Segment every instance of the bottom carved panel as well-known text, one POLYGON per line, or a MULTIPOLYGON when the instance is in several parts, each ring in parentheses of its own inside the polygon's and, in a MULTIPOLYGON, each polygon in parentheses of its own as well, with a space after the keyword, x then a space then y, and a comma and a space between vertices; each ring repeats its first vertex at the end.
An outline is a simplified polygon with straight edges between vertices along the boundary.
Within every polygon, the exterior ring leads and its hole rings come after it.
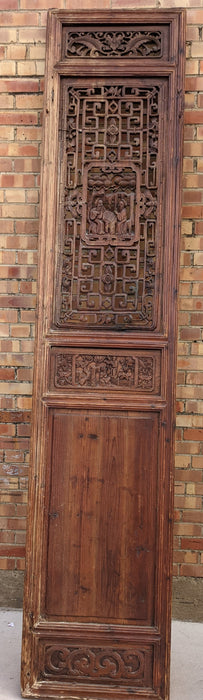
POLYGON ((118 681, 119 685, 132 684, 134 688, 139 687, 152 688, 153 654, 153 646, 146 645, 146 647, 124 649, 116 646, 114 648, 89 646, 75 646, 63 642, 53 643, 42 640, 39 642, 40 672, 38 680, 46 680, 81 683, 87 683, 115 685, 118 681))

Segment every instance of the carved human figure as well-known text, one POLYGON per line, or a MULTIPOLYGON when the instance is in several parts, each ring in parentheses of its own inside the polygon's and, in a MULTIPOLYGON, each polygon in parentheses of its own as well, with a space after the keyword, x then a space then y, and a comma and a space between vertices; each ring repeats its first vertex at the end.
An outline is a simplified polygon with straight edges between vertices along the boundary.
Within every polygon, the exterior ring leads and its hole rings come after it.
POLYGON ((90 227, 89 231, 90 235, 94 235, 101 237, 107 234, 115 235, 115 231, 117 218, 115 214, 109 209, 105 207, 102 199, 98 197, 95 198, 94 205, 90 208, 89 213, 90 227))
POLYGON ((127 219, 127 211, 126 207, 127 203, 125 199, 121 199, 118 201, 116 213, 117 217, 117 222, 118 236, 122 238, 122 237, 127 235, 129 226, 128 225, 129 223, 127 219))
POLYGON ((97 235, 103 235, 104 231, 104 224, 103 219, 104 207, 102 199, 101 200, 98 196, 94 201, 94 206, 90 208, 89 214, 90 224, 90 234, 97 235))

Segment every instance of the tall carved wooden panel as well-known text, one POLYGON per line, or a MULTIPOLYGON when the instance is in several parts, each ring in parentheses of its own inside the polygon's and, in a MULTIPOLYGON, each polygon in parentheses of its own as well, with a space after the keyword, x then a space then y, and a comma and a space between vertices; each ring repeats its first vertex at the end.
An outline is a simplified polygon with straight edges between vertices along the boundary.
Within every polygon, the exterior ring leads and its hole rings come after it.
POLYGON ((36 353, 29 527, 28 531, 22 666, 22 692, 25 697, 35 697, 97 700, 126 699, 166 700, 169 696, 171 552, 173 500, 173 453, 176 311, 180 195, 180 166, 182 131, 184 50, 184 13, 179 11, 153 12, 51 12, 49 16, 44 124, 44 150, 42 174, 38 339, 36 353))

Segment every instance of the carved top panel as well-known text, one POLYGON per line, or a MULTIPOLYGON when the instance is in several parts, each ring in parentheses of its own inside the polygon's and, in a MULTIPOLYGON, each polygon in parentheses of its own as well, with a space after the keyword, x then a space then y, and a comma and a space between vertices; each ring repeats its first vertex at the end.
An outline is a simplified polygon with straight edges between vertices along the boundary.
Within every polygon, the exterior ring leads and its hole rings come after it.
POLYGON ((134 24, 116 24, 111 26, 102 24, 89 26, 89 27, 74 25, 70 27, 64 27, 63 32, 63 51, 62 56, 63 60, 72 58, 70 57, 85 59, 107 58, 114 59, 118 58, 155 59, 168 59, 169 47, 169 27, 164 24, 155 23, 150 25, 134 24))
POLYGON ((80 31, 68 32, 66 41, 65 56, 68 57, 74 56, 81 57, 125 57, 137 57, 135 58, 150 56, 160 57, 162 54, 162 36, 161 31, 136 30, 136 31, 123 30, 119 28, 118 30, 113 29, 109 31, 80 31))

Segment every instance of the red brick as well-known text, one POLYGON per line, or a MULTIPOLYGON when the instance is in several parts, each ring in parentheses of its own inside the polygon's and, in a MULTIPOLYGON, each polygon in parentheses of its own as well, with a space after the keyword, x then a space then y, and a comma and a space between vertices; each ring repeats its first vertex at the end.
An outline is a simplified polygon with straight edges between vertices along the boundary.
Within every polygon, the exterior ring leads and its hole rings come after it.
POLYGON ((184 510, 182 514, 182 520, 185 522, 190 523, 188 522, 197 523, 203 523, 203 511, 198 510, 194 510, 190 511, 184 510))
POLYGON ((15 569, 15 559, 2 558, 1 556, 0 561, 0 570, 11 570, 15 569))
POLYGON ((203 206, 198 206, 186 205, 182 207, 182 214, 183 218, 199 219, 203 218, 203 206))
POLYGON ((179 536, 183 535, 193 536, 197 536, 197 537, 201 536, 201 527, 199 524, 189 523, 175 523, 174 526, 174 534, 179 536))
POLYGON ((14 168, 15 172, 24 172, 39 173, 41 164, 41 159, 36 158, 32 159, 27 159, 29 158, 23 159, 19 158, 14 160, 14 168))
POLYGON ((203 428, 198 429, 196 428, 188 428, 184 430, 184 439, 186 440, 190 440, 194 441, 199 440, 203 440, 203 428))
POLYGON ((32 381, 32 370, 27 368, 21 368, 17 370, 17 377, 18 381, 32 381))
POLYGON ((203 548, 203 538, 198 538, 200 539, 194 538, 182 538, 181 541, 181 549, 189 549, 193 551, 194 550, 202 550, 203 548))
POLYGON ((0 422, 4 422, 4 423, 8 422, 21 423, 30 423, 31 419, 31 412, 29 411, 8 411, 4 410, 3 412, 1 409, 0 414, 0 422))
MULTIPOLYGON (((27 93, 38 92, 40 89, 39 81, 35 79, 20 78, 17 78, 13 79, 0 79, 0 92, 17 93, 22 93, 26 92, 27 93)), ((1 40, 1 33, 0 35, 0 42, 1 40)), ((33 35, 34 37, 34 32, 33 35)))
MULTIPOLYGON (((203 13, 202 9, 187 9, 187 22, 188 24, 203 25, 203 13)), ((196 6, 198 6, 198 0, 196 2, 196 6)))
POLYGON ((4 10, 4 9, 8 11, 9 10, 17 10, 18 8, 18 0, 1 0, 0 5, 1 9, 4 10))
POLYGON ((203 110, 185 110, 184 115, 184 120, 186 124, 203 124, 203 110))
POLYGON ((0 158, 0 169, 1 173, 4 172, 10 172, 12 169, 12 162, 11 158, 0 158))
POLYGON ((190 203, 198 202, 196 203, 201 203, 202 201, 202 191, 194 190, 187 190, 183 192, 183 202, 186 204, 192 202, 190 203))
POLYGON ((184 147, 184 155, 187 156, 203 156, 203 143, 201 142, 196 141, 192 143, 190 140, 187 143, 185 140, 184 147))
POLYGON ((38 122, 38 118, 36 113, 22 113, 14 111, 12 112, 13 113, 9 112, 0 113, 0 124, 10 124, 14 125, 21 124, 28 125, 33 124, 37 124, 38 122))
POLYGON ((14 369, 6 368, 5 369, 1 368, 0 369, 0 380, 14 380, 15 378, 15 373, 14 369))
POLYGON ((180 576, 193 577, 203 577, 203 565, 193 565, 181 564, 180 567, 180 576))
POLYGON ((21 141, 21 140, 25 141, 26 140, 41 140, 42 136, 42 132, 41 127, 26 127, 26 125, 24 129, 24 127, 17 127, 17 140, 21 141))
POLYGON ((25 544, 26 540, 26 535, 25 533, 21 531, 22 532, 16 533, 16 544, 25 544))
POLYGON ((34 297, 30 295, 26 296, 17 296, 13 297, 7 296, 0 296, 0 305, 3 307, 25 308, 31 308, 35 307, 36 302, 34 297))
POLYGON ((0 556, 17 557, 24 557, 25 555, 25 547, 21 546, 12 545, 8 546, 4 545, 0 545, 0 556))
POLYGON ((17 570, 21 570, 24 571, 25 569, 25 560, 23 559, 17 559, 16 564, 16 566, 17 570))
POLYGON ((7 28, 2 28, 4 27, 0 28, 0 44, 8 44, 11 42, 16 42, 16 30, 12 28, 13 29, 7 28))
POLYGON ((194 92, 195 91, 203 91, 203 77, 196 77, 192 76, 194 77, 186 77, 185 82, 185 90, 188 91, 194 92))
MULTIPOLYGON (((34 32, 32 27, 25 27, 19 29, 19 42, 22 43, 36 43, 40 42, 45 43, 46 39, 46 31, 44 27, 38 27, 34 28, 34 32)), ((36 6, 36 0, 35 1, 35 8, 36 6)), ((33 10, 33 6, 32 4, 32 8, 33 10)), ((50 3, 49 6, 50 8, 50 3)))
MULTIPOLYGON (((38 13, 36 13, 32 11, 33 12, 22 13, 24 12, 15 12, 11 13, 4 12, 0 12, 0 26, 28 26, 26 25, 37 26, 38 24, 38 13)), ((2 6, 2 1, 4 0, 0 0, 0 9, 4 9, 2 6)), ((5 10, 12 9, 19 9, 17 8, 10 8, 6 7, 5 10)))
POLYGON ((17 426, 17 435, 20 436, 30 437, 31 432, 30 427, 28 424, 24 424, 17 426))
POLYGON ((198 442, 195 442, 195 443, 184 440, 185 441, 176 442, 176 450, 177 454, 182 455, 199 454, 200 450, 200 446, 198 442))
POLYGON ((195 341, 201 339, 201 333, 200 328, 196 327, 198 328, 192 327, 194 328, 186 327, 180 329, 180 339, 185 340, 195 341))
POLYGON ((191 314, 191 325, 193 326, 203 325, 203 313, 196 313, 196 312, 191 314))
POLYGON ((23 221, 16 221, 16 233, 19 234, 38 234, 38 232, 39 224, 37 220, 31 221, 21 220, 23 221))
POLYGON ((8 518, 7 525, 8 529, 11 530, 24 530, 26 526, 26 519, 24 518, 8 518))
POLYGON ((15 533, 14 533, 10 531, 8 533, 7 529, 6 531, 0 531, 0 542, 2 543, 9 544, 13 544, 15 541, 15 533))
POLYGON ((13 221, 3 220, 4 219, 0 220, 0 233, 12 233, 14 229, 14 223, 13 221))
POLYGON ((0 187, 7 188, 11 187, 26 188, 33 187, 35 182, 35 180, 34 175, 30 174, 13 174, 8 173, 10 174, 4 174, 0 175, 0 187))
POLYGON ((201 222, 196 222, 195 225, 195 232, 198 236, 199 233, 199 235, 203 235, 203 221, 199 221, 201 222))

